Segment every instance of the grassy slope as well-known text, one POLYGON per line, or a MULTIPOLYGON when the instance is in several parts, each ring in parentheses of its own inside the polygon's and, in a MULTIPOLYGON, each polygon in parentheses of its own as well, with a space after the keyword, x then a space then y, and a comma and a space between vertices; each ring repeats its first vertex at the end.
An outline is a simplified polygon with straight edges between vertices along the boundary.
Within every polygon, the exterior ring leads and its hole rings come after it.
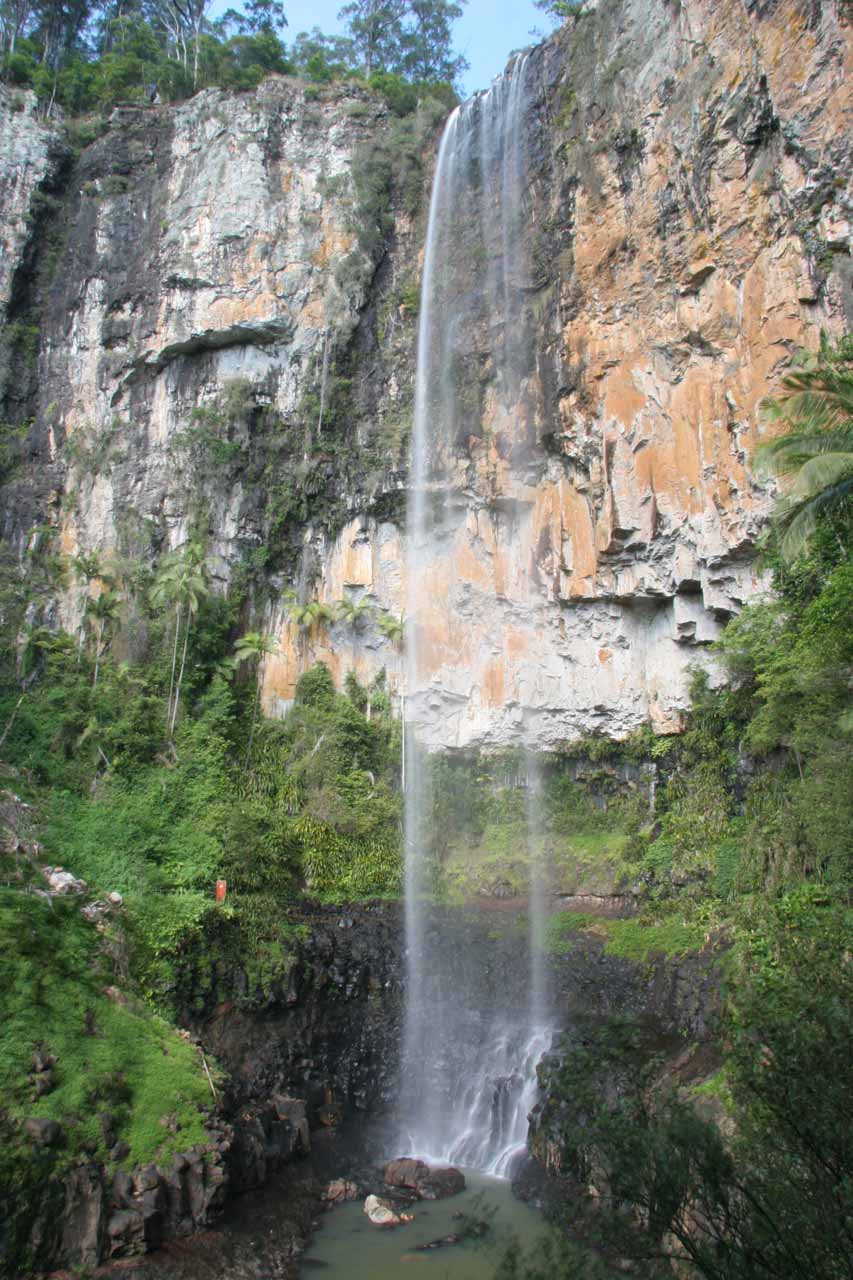
POLYGON ((2 1022, 0 1026, 0 1094, 10 1119, 40 1116, 58 1120, 64 1129, 67 1157, 84 1148, 96 1158, 108 1159, 99 1115, 107 1112, 112 1118, 111 1131, 130 1148, 123 1164, 157 1161, 206 1139, 202 1109, 212 1101, 198 1050, 148 1008, 117 993, 103 956, 99 934, 80 914, 80 898, 48 901, 16 891, 0 890, 0 988, 4 993, 2 1022), (53 1091, 36 1100, 33 1089, 32 1056, 36 1049, 56 1056, 53 1091))

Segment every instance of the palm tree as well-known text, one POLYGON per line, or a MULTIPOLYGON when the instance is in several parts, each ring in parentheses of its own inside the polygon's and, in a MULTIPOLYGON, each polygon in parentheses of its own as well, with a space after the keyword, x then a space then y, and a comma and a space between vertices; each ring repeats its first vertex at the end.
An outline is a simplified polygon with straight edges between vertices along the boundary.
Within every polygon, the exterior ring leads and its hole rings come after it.
POLYGON ((785 559, 795 559, 813 533, 819 516, 837 514, 848 508, 853 492, 853 339, 843 339, 834 350, 824 342, 818 355, 804 358, 802 364, 783 379, 783 394, 764 403, 763 416, 788 428, 788 432, 762 445, 755 454, 757 468, 792 481, 774 511, 774 522, 782 534, 780 548, 785 559))
POLYGON ((393 643, 396 647, 401 648, 404 637, 405 627, 404 617, 398 618, 388 612, 381 612, 376 619, 376 625, 385 637, 393 643))
POLYGON ((253 740, 260 703, 261 685, 259 676, 261 665, 266 658, 279 652, 278 646, 272 637, 256 632, 248 632, 236 642, 234 653, 234 658, 237 666, 246 661, 255 661, 257 665, 256 676, 256 691, 246 757, 246 766, 250 764, 253 740))
MULTIPOLYGON (((348 597, 344 597, 335 604, 335 620, 345 622, 354 633, 354 647, 357 656, 360 648, 359 634, 363 629, 365 623, 375 615, 376 611, 374 607, 366 597, 356 601, 348 597)), ((371 721, 372 701, 368 690, 366 709, 366 720, 371 721)))
POLYGON ((290 600, 287 616, 300 629, 303 654, 304 659, 307 638, 318 626, 332 624, 336 619, 336 611, 334 606, 316 600, 300 603, 293 592, 289 592, 285 598, 290 600))
POLYGON ((359 630, 364 622, 368 620, 375 612, 374 608, 366 597, 354 602, 351 598, 346 597, 336 603, 335 609, 336 619, 345 622, 355 630, 359 630))
MULTIPOLYGON (((389 612, 383 611, 376 617, 376 624, 383 636, 391 642, 401 655, 404 646, 406 622, 404 613, 398 618, 389 612)), ((401 785, 405 793, 407 764, 406 749, 406 704, 405 673, 402 672, 402 686, 400 696, 401 730, 401 785)))
POLYGON ((170 735, 174 733, 187 654, 188 642, 192 619, 198 611, 201 601, 209 592, 204 561, 204 550, 196 543, 189 543, 182 554, 172 558, 161 571, 152 593, 152 600, 155 605, 173 604, 175 608, 175 624, 167 717, 167 729, 170 735), (177 652, 182 620, 184 624, 183 646, 180 668, 176 679, 177 652))
POLYGON ((117 619, 121 602, 116 592, 110 589, 104 591, 90 602, 88 613, 96 619, 97 635, 95 653, 95 664, 93 680, 93 690, 97 685, 101 658, 104 652, 107 627, 117 619))
POLYGON ((288 612, 290 619, 303 630, 311 630, 319 624, 335 622, 335 608, 328 604, 316 600, 304 603, 293 602, 288 612))

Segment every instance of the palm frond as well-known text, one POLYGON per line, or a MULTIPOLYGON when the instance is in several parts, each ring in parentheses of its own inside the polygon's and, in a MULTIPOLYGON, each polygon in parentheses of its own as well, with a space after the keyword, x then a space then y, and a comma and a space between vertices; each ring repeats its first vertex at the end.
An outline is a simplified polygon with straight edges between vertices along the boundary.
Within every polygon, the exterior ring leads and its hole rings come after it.
POLYGON ((235 643, 234 656, 235 665, 240 665, 245 661, 254 659, 259 661, 278 652, 278 646, 273 637, 257 632, 248 632, 235 643))
POLYGON ((773 520, 783 532, 780 549, 785 560, 793 560, 798 556, 816 529, 819 517, 824 514, 834 514, 848 504, 853 494, 853 473, 830 488, 777 510, 773 520))
POLYGON ((782 534, 780 549, 785 558, 793 558, 803 549, 823 514, 834 514, 849 505, 853 490, 853 343, 844 338, 834 347, 823 339, 819 353, 801 356, 798 366, 791 369, 782 381, 782 394, 766 401, 762 407, 763 419, 788 427, 788 432, 762 444, 756 451, 752 462, 756 472, 792 478, 790 486, 779 500, 772 520, 782 534))
POLYGON ((853 452, 829 452, 813 456, 803 462, 787 497, 795 501, 813 498, 822 490, 835 487, 847 479, 853 484, 853 452))
POLYGON ((853 421, 831 431, 825 432, 800 432, 778 437, 759 446, 753 457, 754 468, 759 473, 783 476, 791 473, 817 454, 838 453, 853 453, 853 421))

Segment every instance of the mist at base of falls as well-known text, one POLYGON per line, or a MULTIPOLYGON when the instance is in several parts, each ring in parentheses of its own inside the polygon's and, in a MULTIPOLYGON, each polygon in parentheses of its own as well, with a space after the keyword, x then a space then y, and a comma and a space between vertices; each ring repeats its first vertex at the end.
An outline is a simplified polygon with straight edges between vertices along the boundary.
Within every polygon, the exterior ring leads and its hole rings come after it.
POLYGON ((401 1153, 475 1169, 500 1177, 511 1177, 515 1163, 526 1151, 528 1117, 537 1099, 536 1067, 549 1048, 551 1033, 546 1023, 530 1024, 530 974, 527 962, 529 920, 526 903, 510 901, 499 905, 460 907, 423 906, 423 950, 420 956, 408 956, 408 964, 421 964, 420 1008, 409 1008, 409 1035, 417 1027, 421 1036, 407 1045, 401 1087, 402 1111, 398 1141, 401 1153))
POLYGON ((525 1150, 529 1113, 536 1102, 536 1067, 550 1044, 543 951, 544 897, 537 853, 538 785, 533 761, 527 760, 527 902, 517 910, 529 938, 522 962, 502 970, 495 948, 473 930, 468 948, 448 947, 441 914, 431 903, 430 829, 442 824, 441 795, 435 808, 423 751, 418 749, 418 724, 448 663, 454 669, 449 679, 467 679, 457 660, 467 641, 452 547, 469 514, 467 481, 459 463, 459 441, 483 434, 482 399, 472 397, 472 378, 482 392, 482 369, 487 361, 491 396, 500 420, 514 422, 518 439, 529 439, 532 416, 526 392, 532 353, 526 298, 530 277, 524 221, 528 171, 526 141, 531 76, 529 55, 523 53, 491 88, 454 111, 440 144, 431 202, 422 282, 407 549, 406 704, 406 883, 407 1000, 400 1091, 400 1147, 411 1154, 509 1177, 516 1157, 525 1150))

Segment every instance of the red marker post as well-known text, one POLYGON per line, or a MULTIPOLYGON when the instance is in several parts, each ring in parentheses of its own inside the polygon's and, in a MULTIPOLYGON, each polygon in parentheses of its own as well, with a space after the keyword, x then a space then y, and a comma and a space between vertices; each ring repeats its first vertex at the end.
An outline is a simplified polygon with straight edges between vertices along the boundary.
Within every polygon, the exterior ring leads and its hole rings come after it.
POLYGON ((218 879, 216 883, 215 895, 217 903, 222 903, 225 901, 227 890, 227 881, 223 879, 218 879))

